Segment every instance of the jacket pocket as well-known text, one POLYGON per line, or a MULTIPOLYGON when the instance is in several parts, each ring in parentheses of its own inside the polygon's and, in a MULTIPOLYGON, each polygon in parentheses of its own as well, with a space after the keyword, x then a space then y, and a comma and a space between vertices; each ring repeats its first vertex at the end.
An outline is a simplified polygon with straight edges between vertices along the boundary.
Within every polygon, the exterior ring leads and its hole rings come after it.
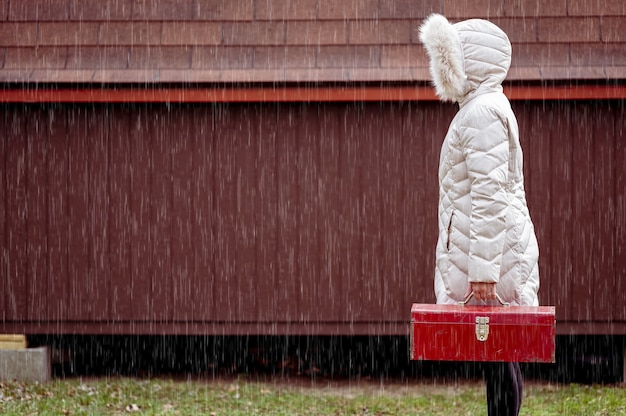
POLYGON ((452 224, 455 213, 456 212, 452 211, 449 218, 448 223, 446 227, 446 234, 445 232, 446 237, 445 248, 446 246, 446 251, 449 251, 450 247, 451 234, 452 230, 452 224))

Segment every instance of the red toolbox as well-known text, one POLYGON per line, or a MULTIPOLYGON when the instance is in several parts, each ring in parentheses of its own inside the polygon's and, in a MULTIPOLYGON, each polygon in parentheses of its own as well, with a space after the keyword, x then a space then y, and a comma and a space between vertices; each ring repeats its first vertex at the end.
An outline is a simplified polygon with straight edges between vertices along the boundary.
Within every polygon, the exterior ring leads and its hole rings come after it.
POLYGON ((468 361, 497 361, 551 363, 555 363, 555 308, 551 306, 536 307, 526 306, 492 306, 421 304, 413 304, 411 312, 410 347, 411 360, 468 361))

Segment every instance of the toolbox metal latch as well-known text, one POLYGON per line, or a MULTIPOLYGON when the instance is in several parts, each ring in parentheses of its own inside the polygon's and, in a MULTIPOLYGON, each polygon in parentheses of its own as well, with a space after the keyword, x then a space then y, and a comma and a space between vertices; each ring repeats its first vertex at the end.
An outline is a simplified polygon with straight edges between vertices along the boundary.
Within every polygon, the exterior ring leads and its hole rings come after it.
POLYGON ((476 325, 475 329, 476 335, 477 340, 483 342, 487 340, 489 333, 489 317, 484 317, 476 316, 476 325))

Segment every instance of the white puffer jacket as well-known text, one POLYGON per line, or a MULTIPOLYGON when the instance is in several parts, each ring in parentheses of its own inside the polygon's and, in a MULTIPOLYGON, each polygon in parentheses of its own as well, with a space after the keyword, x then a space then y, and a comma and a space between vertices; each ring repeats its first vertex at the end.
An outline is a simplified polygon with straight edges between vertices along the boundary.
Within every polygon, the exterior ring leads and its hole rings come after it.
POLYGON ((437 93, 442 100, 459 102, 460 109, 451 123, 441 149, 439 173, 439 235, 436 252, 435 289, 438 303, 454 303, 463 299, 470 282, 497 282, 496 291, 504 300, 516 305, 537 305, 539 284, 538 262, 538 247, 525 196, 522 167, 523 159, 519 139, 517 122, 501 86, 511 64, 511 45, 506 34, 494 24, 484 20, 474 19, 452 24, 443 16, 436 14, 429 17, 420 28, 420 38, 430 57, 430 70, 437 93))

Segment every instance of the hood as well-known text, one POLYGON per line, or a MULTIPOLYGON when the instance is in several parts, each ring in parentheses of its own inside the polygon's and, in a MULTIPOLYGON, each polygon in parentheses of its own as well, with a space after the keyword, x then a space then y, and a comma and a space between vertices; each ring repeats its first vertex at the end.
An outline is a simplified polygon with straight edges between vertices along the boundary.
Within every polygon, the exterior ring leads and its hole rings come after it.
POLYGON ((500 88, 509 70, 511 61, 511 44, 506 34, 496 25, 488 21, 480 19, 472 19, 452 24, 443 16, 439 14, 433 14, 424 21, 419 30, 420 40, 424 45, 430 59, 430 72, 437 95, 444 101, 462 102, 470 94, 480 89, 500 88))

